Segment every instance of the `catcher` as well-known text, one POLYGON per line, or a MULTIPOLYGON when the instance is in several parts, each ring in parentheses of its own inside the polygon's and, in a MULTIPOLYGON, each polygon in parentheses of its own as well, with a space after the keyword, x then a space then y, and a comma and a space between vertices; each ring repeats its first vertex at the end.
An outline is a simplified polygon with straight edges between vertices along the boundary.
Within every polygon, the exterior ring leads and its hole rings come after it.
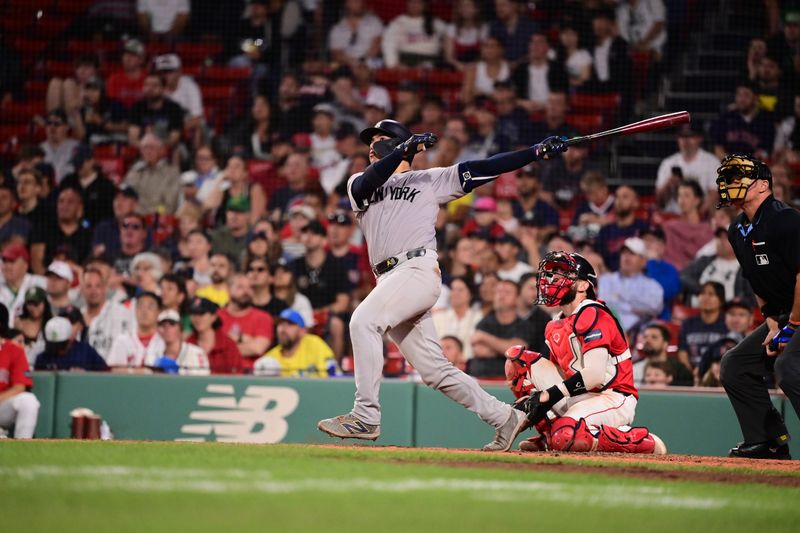
POLYGON ((528 420, 539 431, 539 436, 523 441, 519 447, 524 451, 540 451, 549 450, 583 452, 595 451, 652 454, 666 454, 666 447, 661 439, 643 427, 631 427, 638 398, 638 392, 633 381, 631 353, 623 331, 607 306, 596 300, 595 287, 597 277, 590 263, 579 254, 556 251, 547 253, 539 264, 537 304, 561 307, 560 317, 547 324, 545 335, 551 353, 549 358, 520 346, 511 347, 507 352, 506 375, 512 390, 518 399, 515 406, 528 414, 528 420))

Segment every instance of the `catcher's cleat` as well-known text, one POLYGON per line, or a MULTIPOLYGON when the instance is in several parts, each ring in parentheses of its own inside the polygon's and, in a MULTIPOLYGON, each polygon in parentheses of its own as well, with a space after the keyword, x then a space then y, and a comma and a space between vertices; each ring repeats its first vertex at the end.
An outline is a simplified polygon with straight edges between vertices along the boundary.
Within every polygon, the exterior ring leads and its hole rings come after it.
POLYGON ((494 440, 483 447, 483 451, 492 451, 505 452, 510 449, 515 439, 523 429, 524 430, 528 425, 527 417, 525 413, 517 409, 512 409, 509 419, 501 427, 497 429, 494 440))
POLYGON ((380 425, 373 425, 365 423, 352 414, 349 413, 332 418, 322 420, 318 422, 318 429, 326 434, 344 439, 349 438, 368 440, 374 441, 378 439, 380 435, 380 425))
POLYGON ((665 444, 662 439, 655 434, 650 431, 650 435, 654 442, 654 448, 652 453, 655 455, 667 455, 667 448, 665 444))
POLYGON ((548 451, 547 443, 545 437, 541 435, 537 435, 539 436, 531 437, 519 443, 519 449, 524 452, 541 452, 548 451))
POLYGON ((785 444, 779 445, 767 442, 755 443, 748 443, 742 442, 729 451, 729 457, 759 459, 771 459, 790 460, 791 458, 788 445, 785 444))

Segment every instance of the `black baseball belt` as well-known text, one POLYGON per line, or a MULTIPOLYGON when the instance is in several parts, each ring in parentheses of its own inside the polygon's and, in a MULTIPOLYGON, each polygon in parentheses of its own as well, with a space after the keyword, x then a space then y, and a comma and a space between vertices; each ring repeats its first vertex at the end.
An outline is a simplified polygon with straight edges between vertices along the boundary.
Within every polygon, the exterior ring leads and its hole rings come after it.
POLYGON ((382 275, 390 271, 397 266, 408 260, 418 257, 425 256, 428 251, 425 247, 420 247, 401 253, 396 256, 390 257, 372 266, 372 270, 375 275, 378 276, 382 275))

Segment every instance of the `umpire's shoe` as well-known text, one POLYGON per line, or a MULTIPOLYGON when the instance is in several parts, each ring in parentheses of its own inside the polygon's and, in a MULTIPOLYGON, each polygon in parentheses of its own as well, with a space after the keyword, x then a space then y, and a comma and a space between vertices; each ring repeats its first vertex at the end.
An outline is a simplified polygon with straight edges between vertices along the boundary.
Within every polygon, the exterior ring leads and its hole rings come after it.
POLYGON ((784 444, 780 445, 769 442, 764 442, 752 444, 742 442, 730 450, 729 457, 757 459, 769 459, 790 460, 791 458, 788 445, 784 444))
POLYGON ((318 422, 318 429, 326 434, 344 439, 345 438, 351 438, 375 441, 380 435, 380 425, 373 425, 365 423, 351 413, 350 413, 333 418, 325 419, 318 422))
POLYGON ((501 427, 496 430, 496 434, 494 440, 483 447, 483 451, 500 452, 505 452, 510 449, 515 439, 528 425, 527 415, 523 412, 517 409, 512 409, 510 417, 501 427))

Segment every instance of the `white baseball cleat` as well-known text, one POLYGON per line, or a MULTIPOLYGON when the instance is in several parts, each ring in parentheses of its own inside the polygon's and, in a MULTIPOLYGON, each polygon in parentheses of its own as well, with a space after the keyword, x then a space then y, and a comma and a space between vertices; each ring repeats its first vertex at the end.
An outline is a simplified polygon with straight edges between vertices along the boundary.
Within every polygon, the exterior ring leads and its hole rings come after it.
POLYGON ((528 424, 527 415, 521 411, 512 408, 509 418, 501 427, 496 430, 496 434, 494 440, 483 447, 483 451, 498 452, 505 452, 510 449, 515 439, 519 434, 528 424))
POLYGON ((667 455, 667 448, 665 444, 662 439, 655 434, 650 431, 650 436, 652 437, 654 442, 654 446, 653 455, 667 455))

